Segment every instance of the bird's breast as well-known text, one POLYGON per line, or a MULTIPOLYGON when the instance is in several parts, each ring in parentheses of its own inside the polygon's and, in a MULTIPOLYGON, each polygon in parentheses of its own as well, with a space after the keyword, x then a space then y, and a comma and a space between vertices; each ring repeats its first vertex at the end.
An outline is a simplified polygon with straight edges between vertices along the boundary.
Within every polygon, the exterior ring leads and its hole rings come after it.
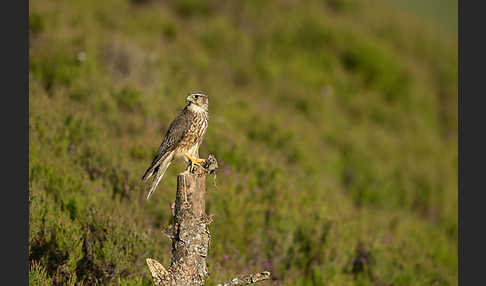
POLYGON ((196 113, 194 118, 189 126, 182 139, 179 145, 179 151, 182 152, 192 149, 196 146, 198 147, 201 143, 207 128, 208 124, 208 119, 207 115, 203 114, 198 114, 196 113))

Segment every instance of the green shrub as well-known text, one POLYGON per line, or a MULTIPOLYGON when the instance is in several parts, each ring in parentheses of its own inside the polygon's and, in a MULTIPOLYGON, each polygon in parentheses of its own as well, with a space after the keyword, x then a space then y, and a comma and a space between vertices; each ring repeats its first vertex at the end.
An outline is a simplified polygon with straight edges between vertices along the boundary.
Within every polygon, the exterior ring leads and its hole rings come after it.
POLYGON ((139 91, 131 88, 124 88, 114 93, 113 94, 119 106, 127 110, 132 111, 139 110, 143 110, 142 105, 141 96, 139 91))
POLYGON ((176 0, 172 4, 176 12, 180 15, 186 17, 199 15, 206 16, 210 14, 214 9, 211 1, 197 0, 176 0))
POLYGON ((43 16, 35 12, 31 12, 29 16, 29 30, 33 33, 39 33, 43 31, 45 27, 43 16))
POLYGON ((69 95, 70 98, 74 100, 80 101, 84 101, 87 100, 88 97, 91 96, 91 92, 89 89, 85 88, 78 88, 80 89, 73 90, 69 95))
POLYGON ((406 101, 410 91, 410 79, 404 67, 391 55, 384 49, 379 48, 373 44, 355 40, 347 43, 342 55, 342 63, 352 72, 359 74, 362 78, 364 85, 370 88, 375 89, 381 93, 387 101, 392 102, 399 100, 406 101))
POLYGON ((176 27, 172 24, 168 23, 164 25, 162 31, 164 36, 169 42, 173 42, 177 37, 177 32, 176 27))
POLYGON ((353 0, 326 0, 327 4, 333 9, 340 12, 347 11, 357 8, 358 5, 361 4, 359 1, 353 0))
POLYGON ((53 279, 48 276, 47 271, 41 264, 35 261, 33 261, 30 266, 29 273, 29 285, 38 286, 48 285, 52 285, 53 281, 53 279))

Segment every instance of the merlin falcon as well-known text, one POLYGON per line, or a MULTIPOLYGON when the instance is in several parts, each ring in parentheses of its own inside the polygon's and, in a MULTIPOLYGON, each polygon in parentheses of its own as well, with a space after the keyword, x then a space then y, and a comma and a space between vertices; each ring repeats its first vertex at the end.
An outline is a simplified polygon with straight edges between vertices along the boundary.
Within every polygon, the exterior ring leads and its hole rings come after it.
POLYGON ((198 151, 206 131, 208 124, 208 96, 201 92, 193 92, 185 99, 188 103, 185 107, 173 121, 170 125, 160 146, 155 157, 143 176, 142 181, 146 182, 152 177, 154 178, 149 185, 150 186, 147 197, 147 201, 151 197, 157 186, 173 159, 182 157, 188 163, 191 171, 195 165, 199 165, 206 161, 203 159, 199 159, 198 151))

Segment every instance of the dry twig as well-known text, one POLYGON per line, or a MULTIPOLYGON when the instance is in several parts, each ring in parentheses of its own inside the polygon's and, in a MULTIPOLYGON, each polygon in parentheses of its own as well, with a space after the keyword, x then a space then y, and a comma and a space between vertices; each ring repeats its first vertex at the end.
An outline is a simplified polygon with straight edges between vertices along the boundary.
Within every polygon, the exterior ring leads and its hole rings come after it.
POLYGON ((265 272, 256 273, 242 276, 238 277, 235 278, 230 281, 223 283, 218 284, 215 286, 220 286, 241 285, 246 285, 258 282, 269 279, 271 274, 267 271, 263 271, 265 272))

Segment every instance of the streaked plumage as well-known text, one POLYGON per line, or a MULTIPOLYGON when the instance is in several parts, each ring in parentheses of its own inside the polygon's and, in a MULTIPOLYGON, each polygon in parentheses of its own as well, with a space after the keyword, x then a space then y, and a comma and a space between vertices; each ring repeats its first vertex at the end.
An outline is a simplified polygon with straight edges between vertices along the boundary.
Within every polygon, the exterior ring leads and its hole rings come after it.
POLYGON ((187 155, 191 156, 195 159, 199 159, 198 151, 201 144, 208 125, 208 96, 201 92, 193 92, 185 99, 189 102, 187 105, 173 121, 170 125, 154 159, 142 178, 143 181, 147 181, 152 177, 148 192, 147 199, 152 195, 167 169, 173 159, 183 157, 186 161, 190 161, 187 155))

